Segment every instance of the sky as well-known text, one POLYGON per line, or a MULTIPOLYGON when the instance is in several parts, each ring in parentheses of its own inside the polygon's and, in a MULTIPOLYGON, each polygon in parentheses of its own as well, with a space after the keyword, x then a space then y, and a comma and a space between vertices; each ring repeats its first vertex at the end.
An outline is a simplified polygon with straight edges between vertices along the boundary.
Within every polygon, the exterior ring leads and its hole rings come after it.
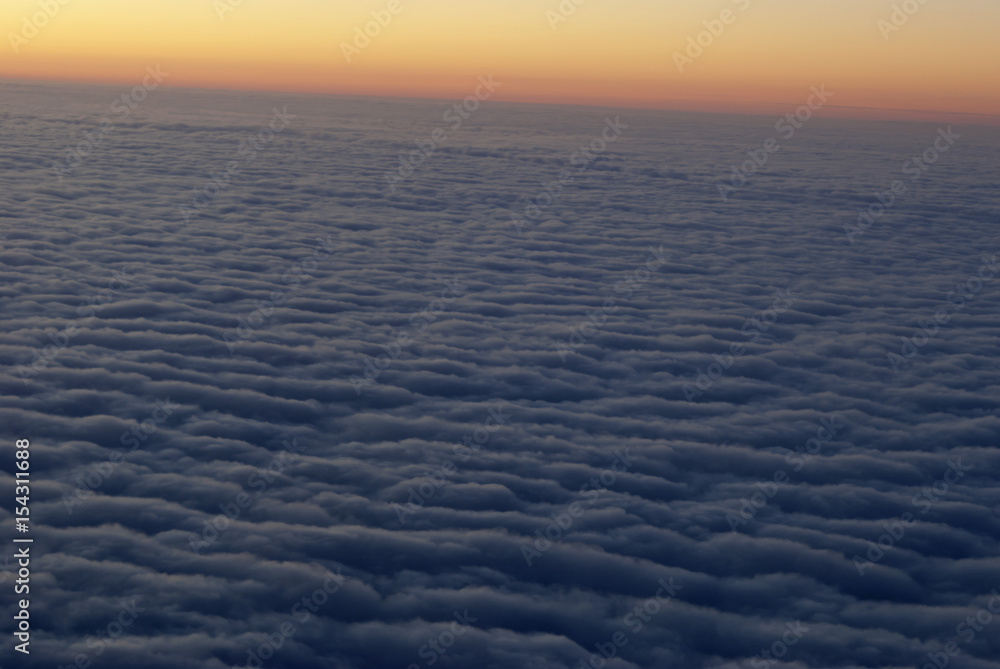
POLYGON ((480 76, 492 75, 503 84, 495 100, 736 112, 771 112, 775 106, 804 103, 810 87, 824 85, 836 93, 828 114, 911 119, 914 111, 1000 116, 1000 42, 994 38, 1000 19, 1000 4, 990 0, 911 0, 912 15, 893 11, 902 4, 885 0, 672 0, 586 0, 577 7, 571 0, 342 0, 141 0, 5 0, 0 7, 0 23, 7 42, 0 51, 0 78, 119 83, 138 82, 147 66, 159 65, 170 74, 167 86, 287 91, 398 97, 455 98, 472 94, 480 76), (368 43, 354 40, 375 13, 386 23, 368 43), (701 32, 702 49, 686 51, 701 32))

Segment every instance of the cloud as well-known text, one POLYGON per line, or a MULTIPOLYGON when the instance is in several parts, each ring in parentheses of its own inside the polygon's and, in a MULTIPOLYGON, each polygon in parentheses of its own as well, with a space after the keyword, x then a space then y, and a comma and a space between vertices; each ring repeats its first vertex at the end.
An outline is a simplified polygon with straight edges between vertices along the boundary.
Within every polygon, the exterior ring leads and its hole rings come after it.
MULTIPOLYGON (((579 668, 620 632, 631 634, 606 667, 898 667, 926 665, 990 599, 998 583, 1000 518, 996 350, 1000 289, 986 285, 897 372, 886 358, 996 249, 995 131, 964 126, 962 143, 852 246, 842 230, 935 127, 814 120, 781 160, 760 170, 749 185, 720 203, 714 183, 727 162, 774 134, 771 119, 629 111, 629 130, 601 153, 520 236, 509 219, 604 123, 609 111, 486 104, 434 158, 387 196, 382 178, 405 149, 431 132, 444 103, 159 90, 61 185, 51 177, 49 165, 107 97, 109 89, 4 84, 13 144, 0 161, 5 235, 1 256, 0 421, 6 438, 32 441, 32 662, 68 666, 82 652, 98 667, 222 669, 241 666, 338 567, 349 579, 262 663, 269 668, 440 666, 579 668), (277 107, 297 118, 201 213, 186 223, 176 211, 277 107), (350 381, 456 278, 464 288, 359 395, 350 381), (558 353, 573 332, 660 245, 669 256, 564 361, 558 353), (310 274, 231 352, 225 341, 297 265, 310 274), (908 510, 917 520, 862 577, 852 561, 908 510), (688 400, 683 388, 737 342, 746 348, 704 395, 688 400), (454 451, 502 403, 513 417, 464 462, 454 451), (924 513, 912 502, 958 458, 974 466, 924 513), (625 619, 671 578, 685 586, 634 634, 625 619), (132 597, 146 610, 99 654, 86 641, 111 623, 132 597), (458 465, 402 524, 394 508, 450 459, 458 465), (521 551, 577 503, 583 508, 529 567, 521 551), (788 476, 736 532, 727 521, 780 470, 788 476), (740 331, 791 285, 796 299, 767 330, 740 331), (154 415, 160 400, 178 406, 132 451, 121 437, 154 415), (798 471, 791 461, 833 414, 843 424, 798 471), (69 510, 63 500, 116 452, 122 461, 69 510), (810 629, 779 658, 763 656, 795 622, 810 629), (89 315, 77 310, 104 291, 116 271, 131 278, 89 315), (587 484, 607 471, 620 450, 634 461, 598 491, 587 484), (219 517, 227 528, 199 552, 190 546, 219 517), (456 613, 476 619, 441 652, 456 613), (325 238, 337 246, 314 267, 301 264, 325 238), (16 373, 49 347, 56 354, 27 378, 16 373), (242 494, 253 500, 230 519, 223 510, 242 494), (287 442, 302 448, 294 459, 276 460, 287 442), (62 346, 51 338, 78 327, 62 346)), ((1000 668, 992 636, 980 632, 960 649, 968 666, 1000 668)), ((2 506, 0 522, 13 527, 11 506, 2 506)))

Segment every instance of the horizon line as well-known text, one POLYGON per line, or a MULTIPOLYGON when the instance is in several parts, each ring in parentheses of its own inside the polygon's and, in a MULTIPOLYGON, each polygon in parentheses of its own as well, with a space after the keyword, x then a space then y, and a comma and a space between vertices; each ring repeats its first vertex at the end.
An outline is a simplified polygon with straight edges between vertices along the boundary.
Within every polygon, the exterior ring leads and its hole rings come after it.
MULTIPOLYGON (((692 106, 671 106, 667 103, 640 104, 628 102, 617 104, 570 101, 563 102, 522 99, 494 101, 494 104, 532 105, 605 109, 624 109, 747 116, 765 116, 759 111, 739 111, 711 108, 711 103, 703 99, 691 98, 676 99, 675 105, 687 104, 692 106)), ((1000 115, 971 112, 884 107, 873 107, 830 104, 823 108, 861 112, 862 115, 843 116, 833 117, 846 120, 864 120, 890 122, 935 122, 935 119, 919 119, 885 116, 893 113, 913 115, 970 117, 983 122, 969 124, 990 127, 1000 126, 1000 115)), ((347 92, 321 92, 316 90, 185 85, 175 86, 167 84, 164 88, 179 90, 190 90, 238 93, 290 94, 314 97, 370 98, 374 99, 454 101, 453 98, 386 93, 382 94, 347 92)), ((64 84, 97 87, 102 86, 129 85, 130 81, 116 80, 91 80, 5 76, 0 76, 0 84, 12 82, 40 84, 64 84)), ((801 104, 796 102, 774 102, 758 101, 741 103, 733 100, 725 100, 718 104, 795 108, 801 104)))

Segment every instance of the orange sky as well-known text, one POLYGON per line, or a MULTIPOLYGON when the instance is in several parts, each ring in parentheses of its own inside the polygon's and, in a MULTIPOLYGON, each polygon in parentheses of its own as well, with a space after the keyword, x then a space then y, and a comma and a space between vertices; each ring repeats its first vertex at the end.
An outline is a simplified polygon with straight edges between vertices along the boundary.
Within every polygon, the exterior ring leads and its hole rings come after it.
POLYGON ((825 84, 834 94, 829 111, 844 115, 911 118, 912 113, 899 111, 866 112, 856 108, 948 112, 947 116, 992 115, 972 122, 1000 121, 1000 2, 985 0, 904 0, 917 10, 890 23, 897 0, 838 0, 831 2, 792 0, 576 0, 488 0, 4 0, 0 12, 7 43, 0 52, 0 77, 134 83, 147 65, 159 65, 171 75, 165 85, 450 98, 471 94, 478 76, 492 73, 503 84, 495 99, 725 111, 762 111, 803 102, 811 86, 825 84), (353 44, 357 28, 373 20, 372 12, 380 13, 385 24, 368 43, 345 56, 343 44, 353 44), (686 51, 699 32, 703 47, 686 51))

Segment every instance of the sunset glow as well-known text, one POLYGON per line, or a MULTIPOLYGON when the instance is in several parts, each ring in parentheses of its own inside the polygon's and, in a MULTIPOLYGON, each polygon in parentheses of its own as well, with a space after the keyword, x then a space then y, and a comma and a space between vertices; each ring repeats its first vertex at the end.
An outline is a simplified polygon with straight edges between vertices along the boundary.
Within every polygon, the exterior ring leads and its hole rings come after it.
POLYGON ((349 0, 344 2, 239 0, 146 0, 140 4, 115 0, 8 0, 0 8, 6 43, 0 63, 0 78, 129 83, 148 65, 159 65, 170 74, 169 86, 275 90, 410 97, 452 97, 466 95, 478 76, 491 73, 504 83, 499 100, 734 111, 751 111, 798 102, 809 86, 824 84, 837 93, 832 113, 906 117, 907 110, 1000 116, 1000 45, 994 36, 1000 21, 1000 4, 983 0, 911 0, 905 3, 864 0, 812 3, 789 0, 725 0, 658 3, 647 0, 595 0, 472 2, 461 0, 349 0))

